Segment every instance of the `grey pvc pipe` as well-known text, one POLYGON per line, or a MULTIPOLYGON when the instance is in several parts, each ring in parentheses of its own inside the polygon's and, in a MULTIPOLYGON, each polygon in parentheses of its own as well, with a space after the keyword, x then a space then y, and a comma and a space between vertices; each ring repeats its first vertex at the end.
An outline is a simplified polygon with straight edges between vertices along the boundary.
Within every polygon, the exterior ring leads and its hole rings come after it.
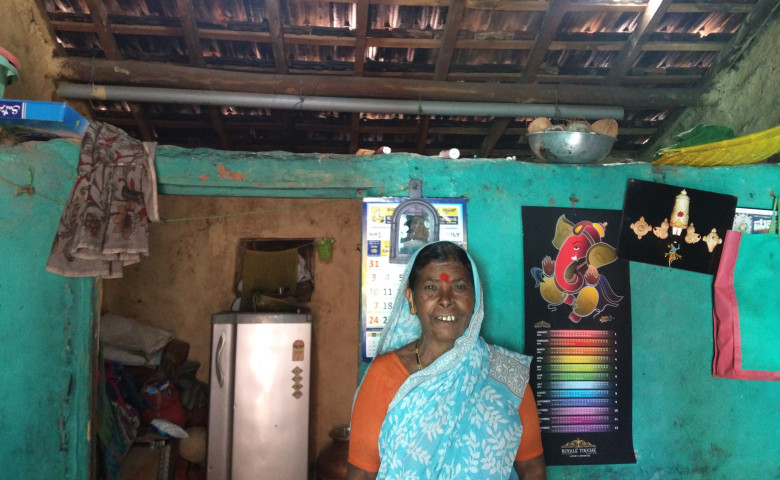
POLYGON ((494 117, 536 117, 602 119, 623 119, 624 108, 612 106, 562 105, 486 102, 456 102, 416 100, 396 100, 365 98, 296 96, 292 95, 246 93, 215 91, 103 85, 63 84, 58 89, 58 93, 65 99, 83 99, 142 102, 213 105, 294 110, 382 113, 401 113, 405 114, 494 117))

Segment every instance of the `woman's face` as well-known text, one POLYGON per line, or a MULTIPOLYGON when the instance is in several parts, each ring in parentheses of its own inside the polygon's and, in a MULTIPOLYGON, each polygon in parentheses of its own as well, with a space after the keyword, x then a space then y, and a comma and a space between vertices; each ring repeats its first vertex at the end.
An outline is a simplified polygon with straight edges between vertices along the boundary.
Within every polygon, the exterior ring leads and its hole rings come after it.
POLYGON ((452 343, 466 331, 475 307, 475 289, 469 274, 462 264, 455 260, 448 260, 443 262, 431 262, 419 272, 414 290, 407 288, 405 293, 411 307, 413 306, 422 325, 423 335, 427 341, 431 340, 452 343))

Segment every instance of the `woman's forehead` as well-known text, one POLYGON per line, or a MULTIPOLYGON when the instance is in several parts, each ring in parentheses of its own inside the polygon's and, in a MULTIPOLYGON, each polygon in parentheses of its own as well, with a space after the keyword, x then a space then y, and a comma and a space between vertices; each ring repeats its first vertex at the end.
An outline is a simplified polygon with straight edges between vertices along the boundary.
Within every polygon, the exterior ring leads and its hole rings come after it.
POLYGON ((420 271, 421 277, 427 280, 434 279, 446 282, 467 278, 469 277, 467 270, 458 260, 446 260, 439 262, 432 262, 428 264, 420 271))

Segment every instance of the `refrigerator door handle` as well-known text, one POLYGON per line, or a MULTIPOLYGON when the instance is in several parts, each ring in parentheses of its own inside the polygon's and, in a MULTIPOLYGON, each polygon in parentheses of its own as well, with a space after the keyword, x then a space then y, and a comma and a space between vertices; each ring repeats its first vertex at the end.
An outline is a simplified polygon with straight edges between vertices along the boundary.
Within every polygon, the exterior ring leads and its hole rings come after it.
POLYGON ((222 354, 224 349, 226 336, 226 332, 227 331, 223 330, 218 341, 215 357, 215 369, 217 378, 220 388, 224 388, 224 375, 222 367, 222 354))

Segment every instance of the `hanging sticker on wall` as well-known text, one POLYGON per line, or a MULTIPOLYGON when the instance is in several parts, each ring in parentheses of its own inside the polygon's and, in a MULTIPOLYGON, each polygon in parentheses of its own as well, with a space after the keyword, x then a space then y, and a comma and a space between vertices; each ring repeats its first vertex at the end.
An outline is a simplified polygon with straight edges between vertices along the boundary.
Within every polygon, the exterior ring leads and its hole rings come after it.
MULTIPOLYGON (((302 390, 304 385, 300 382, 304 379, 301 375, 303 371, 300 367, 296 366, 296 367, 292 369, 291 373, 293 373, 292 381, 293 381, 292 387, 293 391, 292 396, 296 398, 296 399, 300 399, 303 395, 302 390)), ((299 340, 296 342, 301 342, 302 345, 304 343, 299 340)))
POLYGON ((304 355, 305 345, 302 340, 298 339, 293 343, 292 354, 292 361, 297 362, 304 361, 304 355))
POLYGON ((695 189, 684 186, 669 185, 633 179, 628 180, 617 247, 618 257, 628 260, 703 273, 714 274, 717 270, 725 234, 734 224, 737 197, 729 195, 695 189))

